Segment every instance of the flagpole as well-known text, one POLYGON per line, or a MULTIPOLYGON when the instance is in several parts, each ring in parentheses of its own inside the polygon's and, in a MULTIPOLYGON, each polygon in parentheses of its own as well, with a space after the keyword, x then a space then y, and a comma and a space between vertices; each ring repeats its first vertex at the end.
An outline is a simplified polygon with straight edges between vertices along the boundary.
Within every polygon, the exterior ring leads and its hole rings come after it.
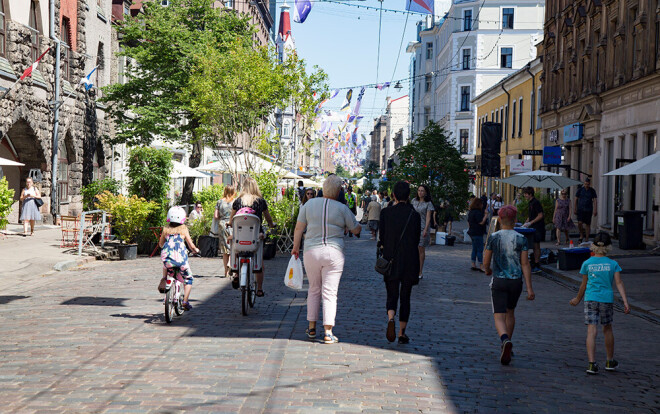
POLYGON ((2 97, 0 97, 0 100, 3 100, 8 94, 18 83, 21 80, 20 77, 3 93, 2 97))

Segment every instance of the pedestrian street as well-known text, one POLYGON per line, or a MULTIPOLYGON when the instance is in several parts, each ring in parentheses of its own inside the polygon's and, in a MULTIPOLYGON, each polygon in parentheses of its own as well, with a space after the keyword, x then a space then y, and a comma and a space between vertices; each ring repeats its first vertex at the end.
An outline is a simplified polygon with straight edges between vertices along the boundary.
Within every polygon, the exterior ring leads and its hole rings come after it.
MULTIPOLYGON (((266 262, 265 297, 259 299, 247 317, 241 315, 239 291, 232 289, 229 279, 218 277, 221 259, 191 258, 195 280, 191 297, 194 308, 169 325, 164 322, 162 297, 156 290, 162 266, 159 258, 143 258, 130 262, 106 262, 46 276, 24 288, 19 284, 8 286, 0 297, 1 337, 0 372, 2 412, 11 413, 166 413, 189 412, 293 413, 328 412, 441 413, 612 412, 651 413, 660 411, 660 353, 660 325, 646 318, 617 311, 614 316, 615 355, 620 363, 620 371, 586 375, 585 330, 582 306, 571 307, 568 302, 575 294, 574 288, 534 275, 535 302, 520 299, 513 342, 515 355, 510 367, 499 364, 500 342, 493 325, 488 276, 469 270, 469 245, 429 247, 423 280, 413 289, 411 318, 406 332, 412 341, 405 345, 386 342, 385 288, 381 276, 374 272, 375 244, 363 233, 362 239, 346 239, 346 267, 339 288, 337 322, 334 331, 340 342, 328 345, 306 339, 306 291, 295 292, 283 286, 282 279, 289 257, 284 254, 266 262)), ((605 349, 599 332, 597 359, 604 364, 605 349)))

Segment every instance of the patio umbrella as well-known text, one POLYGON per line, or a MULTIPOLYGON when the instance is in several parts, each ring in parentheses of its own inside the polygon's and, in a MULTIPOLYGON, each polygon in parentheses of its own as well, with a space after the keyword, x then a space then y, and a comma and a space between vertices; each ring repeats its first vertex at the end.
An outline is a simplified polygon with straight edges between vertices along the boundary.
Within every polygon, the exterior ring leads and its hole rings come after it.
POLYGON ((19 162, 17 162, 7 159, 0 157, 0 166, 24 166, 24 164, 19 162))
POLYGON ((607 176, 623 176, 647 174, 660 174, 660 152, 656 152, 656 153, 648 156, 642 159, 612 171, 603 175, 607 176))
POLYGON ((186 178, 190 177, 195 178, 207 178, 210 176, 176 161, 173 161, 174 167, 171 176, 173 178, 186 178))
POLYGON ((518 187, 525 187, 530 186, 536 188, 546 188, 556 190, 562 189, 574 185, 581 184, 581 182, 552 172, 540 170, 517 174, 513 176, 496 180, 496 181, 518 187))
MULTIPOLYGON (((323 186, 319 183, 315 181, 308 179, 303 179, 299 180, 302 181, 304 187, 311 188, 319 188, 323 186)), ((290 182, 285 181, 281 181, 276 184, 281 187, 286 187, 290 182)))
POLYGON ((196 168, 197 170, 202 171, 222 173, 241 174, 247 174, 251 172, 258 172, 271 171, 278 175, 284 179, 301 179, 303 178, 274 164, 254 154, 241 152, 236 154, 222 154, 219 160, 196 168))

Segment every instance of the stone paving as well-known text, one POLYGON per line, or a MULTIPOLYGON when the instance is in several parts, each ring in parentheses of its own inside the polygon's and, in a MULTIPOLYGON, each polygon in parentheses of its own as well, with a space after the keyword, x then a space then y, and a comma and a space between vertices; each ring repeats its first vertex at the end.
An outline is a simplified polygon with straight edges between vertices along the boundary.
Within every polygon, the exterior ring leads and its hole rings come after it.
MULTIPOLYGON (((660 352, 660 325, 635 315, 615 314, 616 358, 621 362, 621 371, 587 377, 582 306, 574 308, 568 304, 575 290, 542 277, 534 277, 537 300, 518 304, 514 362, 506 367, 499 364, 499 341, 493 327, 487 276, 469 270, 469 245, 433 246, 428 251, 424 280, 414 289, 408 346, 385 341, 385 290, 380 276, 374 272, 375 242, 364 238, 347 240, 345 273, 340 286, 336 333, 341 342, 332 346, 306 340, 305 291, 293 292, 281 284, 287 255, 267 262, 266 297, 259 298, 252 314, 241 316, 239 294, 218 273, 220 259, 191 259, 196 278, 192 295, 194 308, 169 325, 164 322, 162 296, 155 290, 161 272, 159 258, 110 263, 45 276, 31 283, 6 286, 0 300, 0 398, 3 412, 129 413, 222 412, 263 413, 351 412, 424 413, 622 412, 651 413, 660 411, 660 352)), ((602 367, 604 363, 604 348, 600 334, 597 355, 602 367)))

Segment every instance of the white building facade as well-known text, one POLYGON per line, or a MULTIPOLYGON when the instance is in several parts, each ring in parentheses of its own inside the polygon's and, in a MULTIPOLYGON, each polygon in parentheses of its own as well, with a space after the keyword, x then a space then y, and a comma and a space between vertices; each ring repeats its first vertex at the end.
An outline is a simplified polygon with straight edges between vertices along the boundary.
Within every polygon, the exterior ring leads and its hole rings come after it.
POLYGON ((471 102, 473 98, 494 85, 502 79, 536 58, 536 44, 542 39, 544 18, 544 2, 537 0, 519 0, 515 2, 500 0, 478 1, 454 0, 446 16, 431 27, 426 26, 419 31, 418 41, 409 45, 408 52, 413 53, 411 79, 412 77, 411 131, 413 135, 419 133, 432 121, 440 124, 454 139, 458 148, 468 161, 473 161, 477 140, 476 111, 471 102))

